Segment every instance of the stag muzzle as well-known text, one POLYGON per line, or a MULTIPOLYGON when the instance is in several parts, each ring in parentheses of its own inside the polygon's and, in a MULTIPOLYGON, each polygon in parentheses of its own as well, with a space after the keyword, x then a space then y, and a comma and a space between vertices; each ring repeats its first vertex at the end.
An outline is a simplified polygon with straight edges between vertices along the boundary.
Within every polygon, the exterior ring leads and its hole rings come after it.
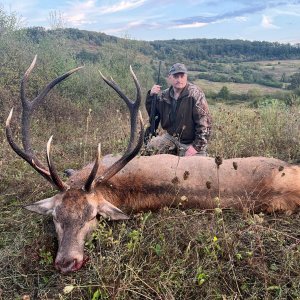
POLYGON ((59 248, 55 261, 55 268, 63 274, 65 274, 79 270, 88 261, 88 257, 84 255, 84 250, 82 245, 82 249, 75 251, 74 250, 66 251, 61 252, 59 248))
POLYGON ((84 255, 84 239, 78 236, 78 232, 73 230, 66 230, 63 234, 59 234, 59 245, 57 255, 55 261, 55 268, 63 274, 73 272, 79 270, 85 263, 88 259, 84 255))
POLYGON ((83 257, 82 259, 72 258, 64 258, 60 259, 56 258, 55 263, 55 268, 63 274, 65 274, 79 270, 80 268, 84 266, 84 264, 88 261, 88 257, 83 257))

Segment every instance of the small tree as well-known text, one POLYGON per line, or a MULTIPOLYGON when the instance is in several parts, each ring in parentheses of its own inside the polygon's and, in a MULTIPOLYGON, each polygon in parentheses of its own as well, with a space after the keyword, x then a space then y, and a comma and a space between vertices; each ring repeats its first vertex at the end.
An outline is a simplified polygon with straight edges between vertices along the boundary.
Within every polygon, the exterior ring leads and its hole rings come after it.
POLYGON ((249 89, 247 93, 247 99, 251 101, 257 100, 258 99, 262 97, 261 91, 257 89, 253 88, 255 89, 249 89))
POLYGON ((62 29, 66 27, 66 20, 65 20, 62 12, 54 10, 49 13, 49 20, 50 28, 53 30, 58 29, 62 29))
POLYGON ((284 72, 281 77, 280 81, 282 82, 286 82, 287 78, 286 77, 286 73, 284 72))
POLYGON ((297 94, 293 93, 289 94, 284 100, 285 104, 288 106, 298 106, 300 103, 300 98, 297 94))
POLYGON ((291 76, 291 80, 290 89, 296 89, 300 87, 300 73, 295 73, 291 76))
POLYGON ((16 13, 13 12, 9 14, 4 9, 0 3, 0 37, 4 35, 20 28, 21 21, 20 20, 16 13))
POLYGON ((220 90, 218 94, 218 97, 222 99, 227 100, 229 99, 229 94, 230 94, 228 89, 227 86, 223 86, 220 90))

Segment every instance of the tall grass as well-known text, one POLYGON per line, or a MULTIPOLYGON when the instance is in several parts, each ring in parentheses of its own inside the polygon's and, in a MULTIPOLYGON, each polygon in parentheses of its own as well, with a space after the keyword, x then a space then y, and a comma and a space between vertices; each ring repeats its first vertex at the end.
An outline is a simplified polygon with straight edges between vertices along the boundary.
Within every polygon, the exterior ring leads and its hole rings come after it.
POLYGON ((215 106, 212 111, 214 123, 212 139, 210 145, 210 154, 213 156, 219 155, 226 158, 235 157, 260 156, 274 157, 288 161, 294 161, 299 159, 300 155, 300 122, 299 124, 300 110, 298 106, 292 107, 269 106, 258 109, 252 109, 245 105, 233 106, 228 106, 220 104, 215 106))
MULTIPOLYGON (((65 276, 58 274, 53 266, 56 250, 56 242, 52 220, 27 213, 19 206, 52 195, 53 191, 41 178, 9 149, 2 128, 0 154, 1 177, 0 244, 0 294, 3 299, 59 299, 296 299, 300 293, 299 242, 299 215, 285 216, 243 215, 237 212, 217 210, 203 212, 190 210, 183 212, 179 210, 166 208, 159 213, 136 214, 131 221, 116 223, 101 220, 98 228, 85 246, 91 260, 80 272, 65 276)), ((38 112, 33 123, 33 143, 42 160, 46 140, 54 132, 53 156, 59 172, 68 167, 80 168, 87 161, 93 161, 98 141, 102 143, 105 153, 124 150, 128 133, 128 116, 117 109, 117 105, 91 111, 66 99, 62 99, 54 92, 46 104, 52 108, 51 115, 47 109, 38 112), (63 103, 64 107, 63 113, 57 108, 63 103), (88 118, 90 127, 85 126, 88 118)), ((245 106, 228 106, 219 104, 211 107, 214 118, 214 131, 209 148, 210 156, 232 157, 254 155, 274 156, 287 160, 299 159, 299 108, 289 109, 274 107, 253 110, 245 106)))

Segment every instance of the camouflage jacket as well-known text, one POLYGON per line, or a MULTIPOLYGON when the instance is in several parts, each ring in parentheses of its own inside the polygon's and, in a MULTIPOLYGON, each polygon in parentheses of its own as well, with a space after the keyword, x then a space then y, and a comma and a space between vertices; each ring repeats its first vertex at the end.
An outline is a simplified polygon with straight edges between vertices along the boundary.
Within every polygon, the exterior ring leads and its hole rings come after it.
MULTIPOLYGON (((207 145, 211 130, 211 116, 209 112, 208 105, 203 91, 195 85, 190 83, 188 83, 176 101, 174 98, 174 91, 172 86, 162 92, 161 96, 158 96, 156 104, 156 115, 161 124, 161 127, 173 136, 177 136, 179 141, 184 144, 192 144, 197 151, 205 150, 207 145)), ((146 100, 146 107, 149 117, 151 113, 151 103, 156 95, 150 96, 150 91, 149 90, 146 100)))

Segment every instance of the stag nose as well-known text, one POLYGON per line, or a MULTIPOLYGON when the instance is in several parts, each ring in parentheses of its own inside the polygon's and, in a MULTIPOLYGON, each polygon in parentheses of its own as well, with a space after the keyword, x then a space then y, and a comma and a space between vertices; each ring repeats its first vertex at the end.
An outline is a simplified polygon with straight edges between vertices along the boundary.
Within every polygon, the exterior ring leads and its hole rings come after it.
POLYGON ((55 263, 55 268, 61 272, 63 274, 65 274, 80 269, 83 263, 83 261, 79 261, 78 259, 74 258, 70 259, 65 259, 57 260, 55 263))

